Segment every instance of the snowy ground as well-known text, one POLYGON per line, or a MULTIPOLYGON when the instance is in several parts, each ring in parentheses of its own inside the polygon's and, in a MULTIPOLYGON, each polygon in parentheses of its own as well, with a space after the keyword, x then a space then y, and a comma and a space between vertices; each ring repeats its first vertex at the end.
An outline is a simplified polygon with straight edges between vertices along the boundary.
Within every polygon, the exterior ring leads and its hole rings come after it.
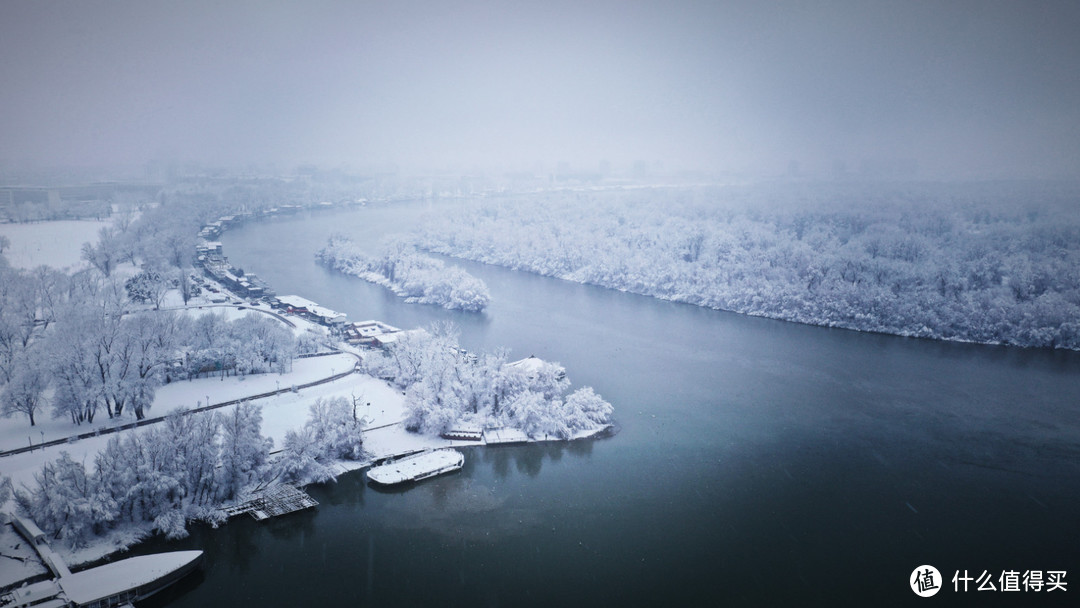
POLYGON ((0 234, 9 238, 11 246, 4 250, 3 254, 14 268, 29 269, 42 265, 46 265, 61 269, 69 269, 80 268, 86 265, 80 258, 82 244, 86 242, 97 243, 100 228, 110 225, 112 221, 82 220, 64 220, 59 221, 32 223, 8 223, 0 224, 0 234))
MULTIPOLYGON (((148 414, 153 417, 165 415, 181 407, 195 408, 210 403, 219 403, 312 382, 352 368, 356 359, 346 353, 314 358, 294 360, 292 372, 284 374, 259 374, 242 377, 212 377, 171 383, 159 388, 148 414)), ((69 418, 52 419, 47 411, 40 413, 38 423, 32 428, 25 416, 15 416, 0 420, 0 450, 7 450, 61 438, 134 422, 134 417, 126 413, 118 419, 111 419, 101 410, 92 425, 73 425, 69 418)), ((7 474, 8 465, 6 460, 0 460, 0 472, 7 474)))

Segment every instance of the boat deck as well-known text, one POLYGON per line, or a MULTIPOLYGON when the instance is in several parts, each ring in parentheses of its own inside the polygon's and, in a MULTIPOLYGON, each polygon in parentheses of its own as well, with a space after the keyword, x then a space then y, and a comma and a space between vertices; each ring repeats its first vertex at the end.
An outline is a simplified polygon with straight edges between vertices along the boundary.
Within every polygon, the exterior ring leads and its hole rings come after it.
POLYGON ((367 475, 369 480, 384 485, 391 485, 413 481, 417 481, 445 473, 460 469, 464 462, 464 455, 456 450, 448 449, 438 449, 426 451, 378 466, 369 469, 367 475))

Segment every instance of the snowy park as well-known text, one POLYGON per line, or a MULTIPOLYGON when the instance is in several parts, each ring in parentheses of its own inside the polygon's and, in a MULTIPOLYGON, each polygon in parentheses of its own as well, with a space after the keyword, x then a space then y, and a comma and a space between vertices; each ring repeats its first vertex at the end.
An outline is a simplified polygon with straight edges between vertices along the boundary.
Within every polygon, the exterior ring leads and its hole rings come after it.
MULTIPOLYGON (((3 460, 2 502, 32 517, 60 541, 57 548, 72 564, 96 559, 156 531, 171 537, 184 537, 189 520, 223 523, 220 507, 272 482, 321 483, 385 457, 456 444, 442 435, 459 425, 520 428, 526 440, 563 440, 588 436, 607 427, 612 407, 589 390, 560 398, 569 385, 560 366, 540 362, 523 367, 506 361, 505 356, 463 357, 449 325, 405 334, 384 352, 350 350, 307 317, 283 316, 264 304, 213 304, 204 293, 226 292, 221 284, 202 282, 207 291, 186 293, 184 285, 197 283, 179 255, 171 261, 183 280, 170 283, 133 268, 145 248, 137 231, 153 214, 146 215, 128 233, 105 228, 78 250, 49 260, 77 270, 72 274, 43 265, 30 270, 0 265, 5 277, 2 321, 4 418, 0 419, 0 456, 3 460), (133 270, 124 273, 112 262, 125 247, 133 270)), ((41 240, 45 224, 36 224, 32 237, 41 240)), ((153 276, 169 276, 167 259, 161 267, 153 276)), ((71 227, 55 223, 56 239, 71 227)))

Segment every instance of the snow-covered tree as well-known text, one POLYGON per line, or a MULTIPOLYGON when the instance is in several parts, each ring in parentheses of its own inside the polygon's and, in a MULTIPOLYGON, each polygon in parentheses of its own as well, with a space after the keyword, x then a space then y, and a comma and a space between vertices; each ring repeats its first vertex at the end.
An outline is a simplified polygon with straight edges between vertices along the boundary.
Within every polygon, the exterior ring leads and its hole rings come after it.
POLYGON ((129 296, 133 301, 152 304, 155 310, 159 309, 171 287, 171 282, 166 273, 155 268, 150 267, 128 279, 124 284, 129 296))
POLYGON ((176 278, 175 282, 184 304, 187 305, 191 299, 201 293, 201 289, 192 282, 190 274, 192 272, 190 267, 185 266, 176 271, 176 278))
POLYGON ((110 277, 117 260, 116 232, 113 228, 107 226, 100 229, 98 243, 94 244, 87 242, 82 245, 81 258, 89 263, 106 277, 110 277))
POLYGON ((570 431, 584 430, 610 423, 614 408, 610 403, 604 400, 590 387, 584 387, 572 393, 566 398, 563 407, 563 416, 570 431))
POLYGON ((173 412, 166 419, 163 437, 176 448, 176 460, 173 467, 181 479, 185 496, 192 505, 201 506, 213 503, 217 496, 218 464, 224 464, 224 458, 219 459, 220 445, 219 433, 221 424, 221 416, 212 412, 193 414, 183 408, 173 412))
POLYGON ((591 389, 579 391, 564 401, 563 396, 570 385, 562 366, 533 357, 509 364, 505 352, 468 354, 458 347, 456 332, 452 326, 436 325, 426 332, 395 341, 384 355, 365 358, 365 369, 381 377, 389 378, 405 388, 406 429, 436 436, 463 422, 483 425, 506 426, 523 429, 529 434, 568 438, 576 431, 598 428, 610 422, 611 406, 598 397, 591 389))
POLYGON ((1074 186, 1027 184, 898 184, 827 184, 770 185, 576 193, 540 193, 499 200, 484 199, 435 218, 411 240, 422 249, 570 280, 709 307, 802 322, 905 335, 1078 349, 1080 344, 1067 323, 1080 315, 1080 222, 1072 207, 1078 193, 1074 186))
POLYGON ((16 491, 15 495, 20 511, 29 516, 45 531, 51 534, 53 538, 62 539, 71 547, 79 547, 85 545, 93 534, 100 532, 103 526, 114 520, 117 514, 115 502, 98 482, 95 476, 87 473, 84 463, 73 460, 67 452, 63 451, 58 459, 44 464, 41 471, 34 474, 35 486, 28 491, 16 491))
POLYGON ((240 404, 221 416, 221 440, 220 459, 221 465, 218 476, 218 489, 225 498, 232 498, 247 485, 259 477, 267 460, 273 441, 261 435, 262 413, 261 406, 245 402, 240 404))
POLYGON ((298 430, 290 430, 285 435, 281 451, 275 465, 279 477, 286 481, 297 483, 323 483, 334 479, 333 471, 329 465, 326 450, 319 442, 312 428, 306 426, 298 430))
POLYGON ((48 386, 48 378, 46 370, 42 367, 40 359, 35 348, 30 348, 22 352, 22 358, 16 364, 10 380, 0 388, 0 416, 9 417, 19 414, 27 416, 31 427, 37 423, 35 418, 45 404, 45 392, 48 386))
POLYGON ((319 398, 309 407, 309 417, 306 424, 312 431, 316 442, 325 447, 327 455, 332 458, 358 460, 363 457, 363 425, 356 415, 354 407, 343 397, 334 397, 329 399, 319 398))

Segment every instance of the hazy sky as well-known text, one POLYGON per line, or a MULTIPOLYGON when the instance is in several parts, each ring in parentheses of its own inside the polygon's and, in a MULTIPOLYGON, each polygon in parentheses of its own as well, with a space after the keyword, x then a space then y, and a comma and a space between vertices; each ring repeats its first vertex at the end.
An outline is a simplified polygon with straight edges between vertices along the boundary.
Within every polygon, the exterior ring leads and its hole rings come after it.
POLYGON ((570 1, 506 2, 196 2, 2 0, 0 9, 0 159, 51 164, 140 164, 150 160, 194 160, 218 163, 398 164, 403 167, 524 168, 567 160, 574 168, 595 169, 606 158, 614 167, 642 159, 676 167, 782 173, 794 159, 806 173, 896 159, 916 159, 922 175, 991 176, 1080 176, 1080 2, 913 1, 791 2, 570 1))

